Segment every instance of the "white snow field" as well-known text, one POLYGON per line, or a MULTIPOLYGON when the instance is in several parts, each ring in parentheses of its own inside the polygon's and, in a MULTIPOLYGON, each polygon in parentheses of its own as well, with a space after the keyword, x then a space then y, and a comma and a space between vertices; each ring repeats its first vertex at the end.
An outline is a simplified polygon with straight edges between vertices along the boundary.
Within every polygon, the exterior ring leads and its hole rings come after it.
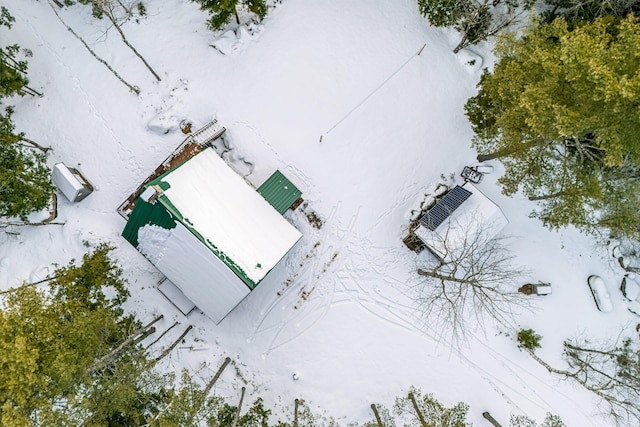
POLYGON ((136 97, 90 54, 56 17, 47 0, 3 0, 16 19, 13 30, 0 30, 2 44, 17 43, 33 52, 29 62, 29 82, 45 96, 14 98, 16 126, 29 138, 54 148, 47 161, 52 166, 59 161, 82 171, 97 191, 75 205, 59 196, 59 225, 5 228, 0 235, 0 285, 2 289, 47 276, 52 263, 65 264, 104 240, 111 243, 133 293, 128 305, 143 321, 160 312, 165 316, 159 331, 179 320, 180 325, 155 346, 158 352, 190 324, 195 328, 161 365, 167 371, 188 368, 206 380, 228 355, 238 369, 227 369, 214 391, 226 396, 238 396, 240 387, 248 383, 248 402, 261 395, 277 411, 290 411, 295 398, 304 398, 313 409, 322 408, 345 424, 373 419, 370 403, 389 405, 412 384, 450 406, 461 400, 471 405, 469 420, 479 426, 488 425, 481 413, 488 411, 505 426, 511 413, 522 413, 541 420, 546 412, 558 413, 570 427, 601 427, 611 423, 600 415, 592 394, 547 372, 516 346, 514 330, 530 327, 544 337, 538 355, 560 368, 562 340, 582 334, 597 339, 617 336, 621 328, 638 322, 626 309, 617 287, 622 275, 607 252, 573 229, 549 231, 527 215, 534 206, 521 197, 505 198, 496 184, 500 166, 477 187, 500 206, 510 222, 501 233, 511 236, 518 263, 531 270, 530 280, 551 282, 553 294, 529 299, 535 311, 522 313, 512 330, 476 330, 465 347, 452 347, 414 307, 415 290, 422 281, 415 272, 428 255, 412 253, 401 243, 413 212, 443 175, 461 184, 460 171, 476 159, 470 145, 472 133, 462 107, 474 92, 482 68, 493 62, 488 45, 453 54, 459 35, 452 31, 431 28, 419 14, 415 0, 283 0, 260 25, 251 24, 233 33, 214 33, 206 28, 206 15, 188 0, 146 0, 147 17, 124 24, 125 34, 163 79, 158 83, 106 23, 93 20, 88 7, 77 5, 60 11, 60 16, 129 82, 141 88, 136 97), (307 208, 284 215, 304 235, 280 265, 218 326, 197 310, 185 318, 156 288, 162 274, 120 235, 125 223, 115 210, 182 140, 177 124, 185 118, 198 128, 215 116, 225 128, 231 150, 224 157, 256 187, 278 168, 303 192, 307 208), (615 310, 607 314, 597 311, 585 279, 595 273, 609 285, 615 310), (314 212, 323 221, 320 229, 312 226, 304 214, 314 212))

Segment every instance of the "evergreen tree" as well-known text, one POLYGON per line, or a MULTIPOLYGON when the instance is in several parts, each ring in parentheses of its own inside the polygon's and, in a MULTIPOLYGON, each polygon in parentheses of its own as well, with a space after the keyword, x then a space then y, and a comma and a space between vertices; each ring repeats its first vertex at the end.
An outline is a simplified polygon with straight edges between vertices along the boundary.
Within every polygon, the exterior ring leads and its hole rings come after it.
POLYGON ((46 159, 43 153, 36 152, 31 148, 19 144, 24 135, 15 133, 11 117, 13 110, 6 107, 4 114, 0 111, 0 216, 9 217, 19 217, 25 221, 28 214, 46 208, 50 201, 53 187, 50 181, 50 171, 46 164, 46 159))
POLYGON ((640 0, 544 0, 551 8, 544 12, 542 16, 545 22, 552 22, 556 17, 561 16, 568 22, 593 21, 596 17, 612 16, 618 18, 625 18, 628 14, 633 13, 637 16, 640 12, 640 0))
MULTIPOLYGON (((3 99, 17 94, 22 95, 27 91, 32 91, 27 86, 28 80, 26 76, 27 65, 26 61, 17 59, 20 48, 17 44, 4 47, 0 47, 0 216, 9 217, 19 217, 25 221, 28 214, 44 209, 49 203, 53 189, 50 179, 50 171, 46 165, 44 154, 34 152, 31 148, 20 145, 25 135, 15 132, 12 120, 13 109, 9 107, 3 108, 2 103, 3 99)), ((10 28, 15 19, 11 16, 6 8, 2 7, 0 11, 0 24, 10 28)))
POLYGON ((249 11, 257 16, 261 20, 265 17, 268 10, 265 0, 194 0, 199 4, 201 9, 210 13, 210 17, 208 21, 209 26, 214 30, 219 30, 229 23, 234 16, 237 23, 240 23, 237 10, 240 4, 246 7, 249 11))
MULTIPOLYGON (((26 61, 19 59, 20 47, 16 44, 6 46, 0 46, 0 99, 11 96, 17 93, 22 93, 22 89, 29 83, 26 77, 27 65, 26 61)), ((11 15, 6 7, 2 6, 0 9, 0 26, 4 26, 10 29, 15 21, 15 18, 11 15)))
POLYGON ((517 336, 517 340, 520 346, 533 351, 541 347, 540 342, 542 338, 539 334, 535 333, 532 329, 523 329, 518 332, 517 336))
POLYGON ((637 169, 640 164, 640 118, 637 101, 640 97, 640 57, 636 52, 640 37, 640 25, 632 15, 625 19, 599 18, 593 22, 571 27, 561 18, 542 26, 534 22, 519 39, 512 35, 501 37, 495 50, 500 59, 492 72, 485 71, 479 84, 479 94, 468 101, 465 108, 476 134, 474 145, 480 153, 478 160, 498 158, 505 164, 505 175, 499 179, 505 194, 513 194, 520 188, 530 199, 539 201, 543 209, 535 213, 548 227, 555 228, 572 224, 586 231, 595 231, 605 226, 618 235, 638 235, 639 211, 630 208, 625 199, 635 203, 639 187, 637 175, 628 175, 628 171, 637 169))
POLYGON ((94 382, 91 368, 99 357, 109 353, 127 333, 134 322, 131 318, 123 315, 118 303, 124 300, 127 295, 119 270, 108 257, 109 247, 101 244, 94 252, 83 257, 83 263, 77 267, 73 261, 67 267, 57 268, 46 291, 30 286, 24 286, 6 294, 0 317, 0 424, 5 426, 18 425, 29 425, 41 416, 49 418, 61 410, 61 402, 73 402, 76 397, 89 395, 87 387, 94 382), (110 289, 114 296, 110 298, 106 296, 105 289, 110 289))
MULTIPOLYGON (((526 416, 522 415, 512 415, 509 422, 510 427, 538 427, 538 424, 532 419, 526 416)), ((553 414, 547 413, 543 422, 539 427, 566 427, 566 426, 559 416, 553 414)))
POLYGON ((406 397, 397 398, 394 407, 396 413, 409 421, 409 426, 459 427, 467 427, 466 419, 469 407, 466 403, 460 402, 450 408, 448 408, 434 398, 432 394, 427 394, 423 396, 421 390, 411 387, 406 397))
POLYGON ((462 34, 462 39, 453 51, 456 53, 464 48, 478 43, 497 34, 518 21, 526 10, 530 9, 534 2, 529 0, 418 0, 419 12, 428 19, 431 25, 438 27, 452 27, 462 34))

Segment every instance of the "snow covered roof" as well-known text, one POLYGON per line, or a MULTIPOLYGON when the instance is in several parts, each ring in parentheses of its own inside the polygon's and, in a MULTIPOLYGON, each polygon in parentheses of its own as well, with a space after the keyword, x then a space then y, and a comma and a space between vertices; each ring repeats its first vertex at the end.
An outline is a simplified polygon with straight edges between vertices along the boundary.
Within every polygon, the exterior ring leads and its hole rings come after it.
POLYGON ((69 168, 61 162, 54 165, 52 172, 52 181, 69 201, 75 202, 80 201, 91 193, 92 189, 79 175, 74 173, 75 169, 69 168))
POLYGON ((145 225, 138 231, 139 244, 138 249, 174 284, 183 292, 185 296, 199 308, 217 324, 250 293, 249 287, 191 232, 182 223, 176 223, 174 228, 168 229, 152 224, 145 225))
POLYGON ((149 223, 168 229, 173 228, 176 221, 182 223, 195 235, 249 286, 252 290, 301 237, 301 233, 290 224, 259 194, 225 163, 212 148, 207 148, 186 162, 148 184, 146 188, 160 188, 164 191, 156 197, 157 204, 148 203, 143 199, 139 199, 122 235, 137 247, 141 244, 138 229, 149 223))
MULTIPOLYGON (((449 253, 461 248, 468 236, 473 236, 481 232, 489 235, 482 236, 487 239, 496 235, 509 223, 500 208, 470 183, 466 183, 464 188, 456 186, 452 191, 457 190, 461 194, 465 193, 463 200, 452 209, 447 212, 448 216, 431 229, 422 220, 419 226, 414 231, 415 235, 423 241, 436 256, 445 259, 449 253)), ((448 193, 443 200, 447 198, 448 193)))

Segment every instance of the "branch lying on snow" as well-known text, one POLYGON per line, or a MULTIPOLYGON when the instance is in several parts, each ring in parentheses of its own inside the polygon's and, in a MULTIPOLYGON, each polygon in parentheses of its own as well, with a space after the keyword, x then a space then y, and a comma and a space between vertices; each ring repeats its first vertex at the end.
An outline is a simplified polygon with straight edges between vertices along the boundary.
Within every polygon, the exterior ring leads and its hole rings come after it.
POLYGON ((616 342, 612 345, 604 345, 599 348, 593 348, 586 342, 577 342, 573 343, 568 341, 564 342, 564 357, 569 366, 569 370, 561 370, 553 367, 536 355, 534 349, 520 345, 532 358, 550 372, 573 380, 589 391, 597 395, 607 406, 606 413, 620 425, 635 425, 633 420, 640 419, 640 350, 627 338, 620 344, 616 342))
POLYGON ((59 21, 81 42, 94 58, 107 67, 110 72, 134 93, 139 96, 141 90, 136 86, 130 84, 121 77, 106 61, 98 56, 89 46, 71 27, 66 24, 59 14, 52 2, 54 0, 48 0, 48 2, 55 14, 59 21))

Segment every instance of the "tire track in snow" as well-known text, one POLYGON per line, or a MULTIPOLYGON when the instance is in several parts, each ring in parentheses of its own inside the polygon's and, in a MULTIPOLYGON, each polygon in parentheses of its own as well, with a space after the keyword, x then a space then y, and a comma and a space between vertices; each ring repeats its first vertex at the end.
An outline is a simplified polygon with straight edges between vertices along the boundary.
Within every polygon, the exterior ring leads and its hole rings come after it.
MULTIPOLYGON (((335 293, 343 293, 362 308, 373 316, 393 326, 409 332, 422 338, 426 337, 430 339, 437 345, 444 344, 465 364, 477 372, 498 393, 513 407, 521 412, 525 413, 509 395, 517 395, 544 410, 559 413, 553 410, 555 405, 537 392, 522 375, 524 374, 555 394, 559 394, 578 409, 581 409, 578 403, 569 396, 552 387, 530 372, 497 352, 476 335, 472 333, 472 339, 482 345, 489 355, 506 370, 509 375, 521 385, 523 390, 517 389, 511 384, 502 379, 488 369, 473 361, 449 341, 440 337, 438 333, 423 322, 425 329, 416 326, 416 319, 415 308, 410 304, 399 303, 397 298, 388 297, 376 291, 372 292, 358 283, 366 276, 367 271, 376 271, 371 280, 383 277, 387 281, 398 285, 402 288, 408 286, 403 282, 384 275, 380 270, 380 264, 375 264, 367 257, 365 261, 359 260, 354 264, 361 266, 359 269, 348 269, 341 271, 341 289, 335 293), (369 260, 369 268, 361 268, 366 265, 369 260), (532 393, 535 397, 536 402, 532 402, 532 393), (384 310, 384 314, 380 313, 380 309, 384 310), (356 273, 366 273, 361 275, 356 273)), ((357 259, 359 253, 366 253, 362 251, 357 251, 348 255, 357 259)), ((397 261, 397 254, 382 266, 397 261)), ((586 417, 594 427, 597 426, 586 417)), ((406 295, 402 295, 406 298, 411 299, 406 295)), ((370 250, 370 245, 365 245, 370 250)))
MULTIPOLYGON (((351 239, 341 239, 337 242, 331 238, 333 244, 319 245, 319 254, 310 259, 305 270, 294 274, 294 281, 281 292, 281 296, 276 298, 270 305, 250 336, 249 341, 256 339, 259 335, 273 334, 267 338, 268 344, 263 356, 267 356, 273 351, 294 340, 322 319, 335 303, 336 285, 335 272, 343 262, 340 254, 351 239), (278 308, 282 310, 290 310, 285 321, 277 315, 273 320, 279 322, 272 326, 265 326, 270 320, 271 314, 278 308), (284 336, 292 326, 296 329, 288 338, 284 336)), ((351 217, 349 223, 346 227, 342 227, 338 224, 339 220, 333 220, 339 210, 339 206, 334 209, 322 227, 319 242, 323 241, 322 237, 339 236, 345 237, 356 224, 357 214, 351 217)))

